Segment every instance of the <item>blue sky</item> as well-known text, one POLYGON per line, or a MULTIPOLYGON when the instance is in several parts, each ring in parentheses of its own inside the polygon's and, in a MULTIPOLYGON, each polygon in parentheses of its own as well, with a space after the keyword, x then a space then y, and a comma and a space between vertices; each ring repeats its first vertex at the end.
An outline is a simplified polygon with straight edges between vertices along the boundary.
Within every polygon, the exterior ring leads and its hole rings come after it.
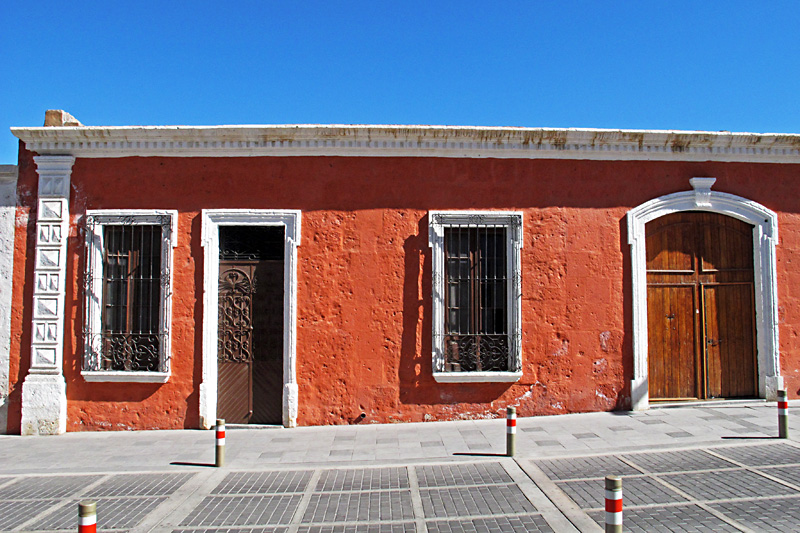
POLYGON ((800 133, 800 2, 632 1, 426 2, 279 2, 91 1, 65 2, 3 0, 0 4, 0 164, 16 163, 17 144, 8 127, 42 125, 46 108, 66 109, 87 125, 345 123, 726 130, 800 133))

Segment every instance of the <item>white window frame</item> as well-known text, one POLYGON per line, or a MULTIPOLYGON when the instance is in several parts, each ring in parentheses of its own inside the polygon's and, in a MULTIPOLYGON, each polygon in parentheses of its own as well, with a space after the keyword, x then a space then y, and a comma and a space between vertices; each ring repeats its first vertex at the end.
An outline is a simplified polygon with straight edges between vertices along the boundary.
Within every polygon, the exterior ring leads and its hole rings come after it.
POLYGON ((436 381, 442 383, 487 382, 517 382, 522 376, 521 321, 521 251, 523 244, 523 213, 515 211, 429 211, 429 245, 432 250, 432 318, 433 376, 436 381), (444 333, 446 316, 445 301, 445 259, 444 238, 445 228, 456 226, 484 227, 506 227, 507 280, 507 290, 508 331, 510 338, 509 371, 465 371, 459 372, 445 371, 444 333))
POLYGON ((170 375, 171 343, 171 334, 170 330, 172 306, 173 268, 173 250, 177 244, 177 211, 171 210, 87 210, 85 217, 86 261, 84 350, 81 375, 88 382, 130 382, 163 383, 168 381, 170 375), (160 347, 160 371, 115 371, 99 370, 99 358, 94 354, 91 339, 102 330, 102 280, 104 248, 103 237, 104 226, 121 224, 132 225, 162 225, 161 250, 161 272, 162 280, 166 275, 166 282, 161 287, 161 310, 159 324, 159 332, 164 340, 160 347), (168 223, 162 224, 163 217, 168 217, 168 223))

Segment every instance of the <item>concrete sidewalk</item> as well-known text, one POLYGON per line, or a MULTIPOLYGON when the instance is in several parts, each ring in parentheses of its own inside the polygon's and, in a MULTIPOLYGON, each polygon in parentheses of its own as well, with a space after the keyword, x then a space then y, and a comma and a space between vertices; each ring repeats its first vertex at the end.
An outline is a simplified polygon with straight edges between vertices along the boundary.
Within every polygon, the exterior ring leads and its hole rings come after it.
POLYGON ((553 531, 599 531, 602 520, 602 479, 607 473, 624 476, 626 530, 647 531, 800 531, 800 484, 800 449, 793 440, 778 440, 776 405, 763 402, 728 402, 655 409, 638 413, 599 413, 518 419, 517 457, 505 459, 505 419, 492 420, 301 428, 227 429, 227 467, 213 469, 214 434, 206 430, 80 433, 51 437, 0 436, 0 528, 4 531, 74 531, 79 498, 97 499, 99 529, 121 531, 244 532, 553 531), (786 508, 768 523, 764 518, 775 507, 786 508))

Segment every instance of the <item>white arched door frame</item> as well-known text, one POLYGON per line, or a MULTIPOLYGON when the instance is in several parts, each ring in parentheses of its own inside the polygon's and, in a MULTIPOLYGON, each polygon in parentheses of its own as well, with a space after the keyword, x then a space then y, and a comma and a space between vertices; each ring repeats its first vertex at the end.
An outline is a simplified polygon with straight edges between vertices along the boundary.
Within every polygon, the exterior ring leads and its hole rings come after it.
POLYGON ((642 410, 649 408, 648 377, 648 335, 647 312, 646 245, 645 224, 662 216, 683 211, 707 211, 733 217, 753 225, 754 279, 756 318, 756 338, 759 397, 775 401, 778 391, 783 385, 780 369, 777 318, 776 244, 778 240, 777 214, 757 203, 735 195, 711 191, 716 178, 693 178, 689 181, 694 190, 670 194, 649 201, 629 211, 627 215, 628 238, 631 249, 633 293, 633 378, 631 384, 632 410, 642 410))

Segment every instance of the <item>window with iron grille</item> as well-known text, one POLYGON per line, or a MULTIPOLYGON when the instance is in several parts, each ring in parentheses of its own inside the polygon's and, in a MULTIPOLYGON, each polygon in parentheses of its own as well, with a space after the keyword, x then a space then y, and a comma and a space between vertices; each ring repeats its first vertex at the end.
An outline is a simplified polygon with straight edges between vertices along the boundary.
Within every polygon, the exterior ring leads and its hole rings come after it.
POLYGON ((84 331, 85 348, 82 373, 88 381, 165 381, 169 374, 169 336, 171 280, 171 268, 175 213, 170 211, 89 211, 86 217, 86 323, 84 331))
POLYGON ((520 310, 520 253, 522 242, 522 215, 516 212, 444 212, 429 213, 429 238, 433 253, 433 362, 434 378, 439 382, 462 381, 515 381, 521 377, 520 310))

